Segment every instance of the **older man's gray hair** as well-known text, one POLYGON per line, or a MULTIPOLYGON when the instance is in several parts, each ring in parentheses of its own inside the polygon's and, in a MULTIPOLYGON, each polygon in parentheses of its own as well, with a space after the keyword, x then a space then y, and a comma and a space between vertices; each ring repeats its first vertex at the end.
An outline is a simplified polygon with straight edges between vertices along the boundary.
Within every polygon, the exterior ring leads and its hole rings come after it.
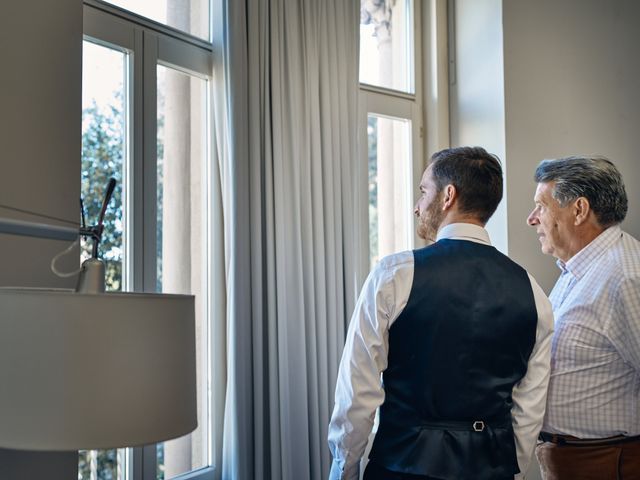
POLYGON ((586 198, 600 225, 605 228, 623 221, 626 215, 628 207, 628 202, 624 184, 620 173, 613 163, 605 157, 599 156, 571 156, 552 160, 543 160, 538 166, 534 175, 534 180, 539 183, 555 182, 553 197, 564 207, 570 202, 580 197, 586 198))

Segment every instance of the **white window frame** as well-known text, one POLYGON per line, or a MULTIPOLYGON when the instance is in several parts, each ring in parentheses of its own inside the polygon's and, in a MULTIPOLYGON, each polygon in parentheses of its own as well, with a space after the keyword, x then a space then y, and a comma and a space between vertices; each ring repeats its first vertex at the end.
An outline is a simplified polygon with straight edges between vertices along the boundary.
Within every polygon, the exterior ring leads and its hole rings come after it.
MULTIPOLYGON (((369 114, 411 121, 412 152, 411 179, 410 186, 412 198, 418 198, 417 186, 427 165, 429 155, 450 146, 449 120, 448 29, 448 0, 413 0, 414 41, 412 50, 414 79, 409 84, 413 86, 414 94, 360 83, 359 102, 359 137, 360 153, 357 174, 359 179, 358 188, 360 201, 357 206, 361 222, 359 226, 361 232, 369 232, 368 211, 367 167, 368 163, 367 138, 367 120, 369 114)), ((359 274, 366 276, 369 266, 369 248, 367 243, 359 259, 359 274)), ((424 245, 424 241, 413 234, 413 249, 424 245)))
MULTIPOLYGON (((126 123, 128 127, 126 143, 128 147, 123 176, 127 191, 123 190, 123 209, 125 213, 124 244, 125 259, 123 285, 125 290, 134 291, 155 292, 157 272, 156 232, 157 210, 157 65, 163 65, 209 81, 209 106, 211 95, 211 77, 213 70, 213 44, 209 42, 99 0, 83 0, 84 37, 88 40, 130 54, 126 72, 128 78, 126 123)), ((123 466, 130 480, 157 480, 156 444, 129 449, 123 466)), ((175 480, 213 480, 214 474, 212 448, 213 428, 211 395, 208 395, 208 466, 171 478, 175 480)), ((212 115, 211 108, 206 108, 210 127, 207 133, 207 153, 206 166, 207 186, 211 184, 211 149, 212 115)), ((211 248, 210 229, 207 227, 207 284, 211 286, 211 248)), ((212 322, 208 298, 206 304, 208 323, 212 322)), ((210 188, 207 188, 204 201, 210 206, 210 188)), ((211 210, 207 208, 207 224, 212 225, 211 210)), ((210 350, 207 358, 208 372, 212 371, 210 350)), ((206 342, 211 345, 211 328, 207 328, 209 335, 206 342)), ((205 387, 210 391, 210 372, 205 387)))
MULTIPOLYGON (((414 93, 409 93, 371 85, 364 83, 360 83, 359 99, 359 143, 360 147, 358 169, 359 186, 361 202, 358 206, 361 221, 360 228, 362 232, 369 232, 367 173, 368 158, 367 137, 368 115, 374 115, 401 120, 407 120, 411 122, 411 150, 410 185, 406 186, 411 190, 411 195, 414 195, 415 185, 420 177, 423 168, 423 134, 422 53, 422 0, 413 0, 413 45, 409 45, 409 52, 413 65, 413 78, 408 82, 414 93)), ((363 253, 359 261, 361 275, 365 275, 369 268, 369 259, 370 255, 368 242, 363 247, 363 253)), ((412 247, 417 243, 415 237, 412 247)), ((363 238, 369 238, 368 234, 363 238)))

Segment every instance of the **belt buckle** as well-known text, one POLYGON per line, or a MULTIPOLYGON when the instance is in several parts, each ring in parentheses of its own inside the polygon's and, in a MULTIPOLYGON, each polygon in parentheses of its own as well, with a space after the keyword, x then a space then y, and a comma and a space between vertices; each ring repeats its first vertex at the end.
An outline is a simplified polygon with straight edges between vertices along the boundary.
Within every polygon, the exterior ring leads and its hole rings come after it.
POLYGON ((474 421, 472 425, 473 430, 476 432, 482 432, 485 428, 485 423, 482 421, 474 421))

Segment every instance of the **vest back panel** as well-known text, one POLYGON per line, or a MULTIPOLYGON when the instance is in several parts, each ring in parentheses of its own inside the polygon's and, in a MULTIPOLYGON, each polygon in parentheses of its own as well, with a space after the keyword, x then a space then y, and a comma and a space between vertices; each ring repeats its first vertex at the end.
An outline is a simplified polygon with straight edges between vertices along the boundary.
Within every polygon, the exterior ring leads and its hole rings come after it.
POLYGON ((381 407, 379 428, 370 457, 392 470, 445 478, 502 478, 518 472, 510 412, 512 405, 511 393, 515 384, 525 375, 528 361, 535 342, 537 314, 531 285, 526 271, 491 246, 468 241, 447 239, 414 252, 414 279, 407 305, 390 329, 388 366, 383 375, 385 402, 381 407), (481 432, 472 431, 474 421, 483 421, 487 427, 481 432))

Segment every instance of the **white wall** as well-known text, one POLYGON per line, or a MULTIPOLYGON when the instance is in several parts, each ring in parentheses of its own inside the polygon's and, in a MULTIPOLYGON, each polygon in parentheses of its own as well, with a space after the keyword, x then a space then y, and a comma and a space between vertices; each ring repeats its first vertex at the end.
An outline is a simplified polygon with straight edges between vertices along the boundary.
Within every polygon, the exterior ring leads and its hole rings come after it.
POLYGON ((489 227, 495 245, 527 268, 538 280, 545 290, 550 291, 558 274, 554 260, 542 254, 535 233, 524 223, 531 208, 535 185, 532 179, 534 169, 540 160, 579 153, 598 153, 609 157, 620 168, 626 183, 630 205, 628 217, 623 227, 636 237, 640 237, 640 213, 637 206, 640 201, 640 163, 635 156, 640 149, 640 90, 636 81, 640 76, 640 56, 636 54, 640 39, 640 29, 635 27, 640 19, 640 3, 633 0, 535 0, 455 0, 455 84, 451 86, 451 145, 478 144, 499 155, 506 164, 506 198, 489 227))
MULTIPOLYGON (((82 0, 30 0, 25 2, 3 1, 0 7, 0 57, 3 61, 0 82, 0 203, 74 220, 78 220, 78 200, 80 193, 81 54, 82 50, 82 0)), ((69 286, 74 280, 62 281, 51 273, 49 266, 52 257, 67 246, 65 242, 22 238, 0 234, 0 285, 39 286, 69 286)), ((19 452, 0 449, 0 476, 3 480, 34 479, 59 480, 77 477, 77 453, 19 452)), ((0 209, 0 216, 42 221, 0 209)), ((63 268, 77 267, 77 254, 74 263, 61 264, 63 268)))
MULTIPOLYGON (((483 147, 500 158, 506 175, 508 166, 505 162, 505 118, 502 47, 503 43, 501 20, 502 0, 456 0, 452 11, 454 22, 450 37, 453 41, 455 66, 449 70, 450 82, 450 133, 452 146, 475 145, 483 147)), ((508 253, 507 208, 506 195, 487 226, 493 244, 504 253, 508 253)))
MULTIPOLYGON (((2 61, 2 74, 0 78, 0 203, 75 221, 79 220, 81 115, 82 0, 57 0, 54 5, 49 0, 30 0, 26 2, 6 1, 0 5, 0 57, 2 61)), ((52 257, 69 244, 64 242, 16 237, 0 234, 0 285, 41 286, 58 286, 69 285, 69 281, 63 282, 51 273, 49 266, 52 257)), ((49 223, 53 222, 0 209, 0 216, 49 223)))
POLYGON ((554 262, 540 253, 538 241, 531 228, 524 224, 531 207, 535 186, 532 180, 533 171, 539 160, 579 153, 598 153, 609 157, 621 169, 629 197, 629 213, 623 227, 640 239, 640 162, 637 157, 640 152, 640 57, 637 52, 640 41, 640 2, 633 0, 535 0, 508 0, 503 2, 505 111, 508 200, 509 254, 531 271, 548 292, 559 274, 554 262))

